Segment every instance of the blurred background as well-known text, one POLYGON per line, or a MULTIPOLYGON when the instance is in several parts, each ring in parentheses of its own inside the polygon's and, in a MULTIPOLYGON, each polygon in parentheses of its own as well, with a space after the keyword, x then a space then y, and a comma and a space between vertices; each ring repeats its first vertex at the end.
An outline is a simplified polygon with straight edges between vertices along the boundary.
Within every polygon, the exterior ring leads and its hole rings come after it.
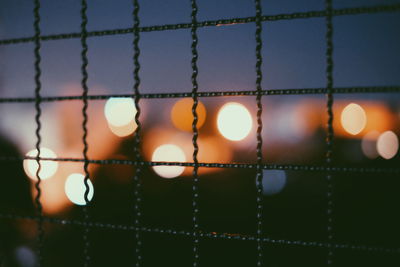
MULTIPOLYGON (((399 168, 400 98, 399 93, 335 93, 333 165, 341 167, 399 168)), ((334 88, 400 87, 400 12, 334 16, 334 88)), ((400 234, 397 210, 400 199, 398 173, 333 172, 333 230, 335 243, 378 247, 394 249, 399 247, 400 234)), ((263 155, 266 164, 320 166, 325 164, 326 140, 326 100, 323 94, 269 95, 263 97, 263 155)), ((265 236, 275 239, 327 242, 327 193, 326 171, 264 170, 263 227, 265 236)), ((263 90, 322 88, 326 86, 325 61, 325 17, 263 22, 263 90)), ((256 163, 256 96, 199 97, 199 161, 203 163, 256 163)), ((255 90, 255 24, 250 23, 198 28, 199 72, 199 92, 255 90)), ((256 235, 256 171, 251 168, 199 168, 199 227, 206 232, 256 235)), ((37 224, 32 220, 10 220, 4 214, 35 215, 34 199, 37 164, 34 160, 0 161, 0 214, 0 266, 36 266, 37 224)), ((141 98, 141 150, 144 161, 192 162, 192 100, 188 98, 141 98)), ((164 31, 144 32, 140 34, 141 94, 191 92, 191 41, 190 28, 164 31)), ((145 227, 192 231, 192 168, 177 166, 142 166, 142 223, 145 227)), ((90 159, 100 160, 111 159, 134 161, 135 107, 132 97, 114 97, 89 100, 88 142, 90 159)), ((133 90, 133 34, 88 37, 89 77, 89 95, 131 94, 133 90)), ((91 184, 89 212, 91 221, 132 226, 134 219, 134 166, 127 164, 89 164, 91 184)), ((82 100, 42 101, 41 156, 51 158, 82 158, 82 100)), ((83 221, 83 164, 78 162, 42 161, 42 203, 46 217, 83 221)), ((62 39, 41 42, 42 97, 81 96, 80 39, 62 39)), ((36 157, 35 114, 34 101, 13 102, 1 101, 0 106, 0 157, 36 157)), ((2 98, 34 98, 34 43, 27 42, 0 46, 0 94, 2 98)), ((92 266, 129 266, 135 261, 134 231, 95 227, 90 232, 92 266)), ((44 266, 80 266, 83 262, 82 226, 45 222, 44 266)), ((143 266, 188 266, 192 264, 192 237, 143 232, 143 266)), ((251 266, 256 264, 256 242, 203 238, 200 242, 200 265, 205 266, 251 266)), ((59 1, 41 0, 41 29, 43 35, 80 32, 80 1, 59 1)), ((323 266, 326 262, 327 249, 315 246, 283 245, 264 243, 265 266, 323 266)), ((2 0, 0 7, 0 40, 33 36, 33 2, 21 0, 2 0)), ((99 0, 88 5, 88 31, 132 27, 132 2, 127 0, 113 1, 99 0)), ((141 1, 140 18, 142 26, 190 22, 190 1, 141 1)), ((230 1, 199 1, 198 21, 255 16, 254 2, 250 0, 230 1)), ((363 250, 336 249, 334 259, 337 266, 400 266, 400 254, 363 250)), ((262 2, 264 15, 324 10, 324 0, 290 1, 266 0, 262 2)), ((333 0, 335 9, 368 6, 400 4, 399 0, 333 0)))

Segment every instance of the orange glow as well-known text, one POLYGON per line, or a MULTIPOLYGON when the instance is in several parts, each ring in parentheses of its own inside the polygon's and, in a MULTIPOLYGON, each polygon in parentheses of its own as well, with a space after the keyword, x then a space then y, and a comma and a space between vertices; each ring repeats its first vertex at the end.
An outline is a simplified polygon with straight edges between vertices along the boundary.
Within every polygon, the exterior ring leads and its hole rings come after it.
POLYGON ((390 159, 394 157, 397 154, 399 146, 399 141, 397 136, 394 132, 390 131, 386 131, 379 136, 377 143, 377 150, 380 156, 384 158, 385 159, 390 159))
MULTIPOLYGON (((218 162, 230 162, 232 156, 232 152, 228 144, 223 145, 224 141, 219 137, 209 136, 207 137, 200 137, 198 140, 199 151, 198 156, 198 160, 201 162, 211 162, 209 163, 218 162)), ((191 148, 189 151, 191 155, 193 151, 192 144, 191 144, 191 148)))
POLYGON ((341 114, 341 124, 345 131, 353 135, 356 135, 360 133, 365 127, 367 122, 367 118, 364 110, 360 105, 353 103, 351 103, 344 108, 341 114))
MULTIPOLYGON (((45 180, 51 178, 56 172, 58 168, 58 162, 49 160, 40 160, 41 169, 39 173, 40 180, 45 180)), ((37 178, 36 173, 38 169, 38 165, 36 160, 32 159, 27 159, 23 161, 23 167, 25 172, 27 176, 34 180, 38 179, 37 178)), ((51 150, 47 148, 42 147, 40 150, 40 157, 45 158, 57 158, 57 155, 51 150)), ((28 152, 26 156, 32 157, 36 157, 39 152, 35 149, 28 152)))
MULTIPOLYGON (((69 162, 60 162, 58 169, 53 178, 45 180, 41 185, 42 192, 41 201, 43 208, 44 213, 49 214, 56 214, 64 210, 72 205, 72 204, 65 194, 64 189, 66 178, 73 172, 78 172, 82 171, 83 167, 83 163, 69 162)), ((32 196, 34 199, 37 193, 33 183, 31 183, 31 188, 32 196)), ((80 153, 76 154, 71 154, 66 152, 65 157, 77 157, 81 156, 80 153)))
MULTIPOLYGON (((43 212, 47 214, 54 214, 59 212, 68 207, 68 200, 65 195, 63 190, 64 186, 65 177, 60 177, 60 175, 56 174, 54 179, 50 179, 46 180, 40 185, 41 189, 41 203, 43 207, 43 212)), ((36 189, 32 183, 31 187, 32 197, 35 198, 37 194, 36 189)))
MULTIPOLYGON (((153 153, 152 157, 152 161, 169 162, 185 162, 186 158, 183 150, 179 147, 175 145, 171 144, 165 144, 158 147, 153 153)), ((179 166, 153 166, 153 170, 160 176, 164 178, 174 178, 179 176, 184 172, 185 167, 179 166)))
POLYGON ((219 132, 227 139, 233 141, 238 141, 242 140, 248 136, 252 128, 252 118, 249 111, 245 106, 239 103, 231 102, 226 104, 220 109, 218 113, 217 124, 219 132))
POLYGON ((393 128, 394 121, 394 117, 390 110, 389 109, 385 104, 377 103, 365 107, 368 119, 367 124, 365 130, 368 131, 376 130, 380 132, 383 132, 393 128))
MULTIPOLYGON (((181 132, 176 133, 176 130, 158 127, 152 129, 145 135, 144 135, 142 140, 144 156, 146 160, 152 160, 153 152, 160 146, 164 144, 171 144, 180 148, 184 153, 186 159, 185 162, 193 162, 192 157, 193 153, 192 134, 181 132)), ((232 149, 229 141, 220 136, 204 136, 200 135, 198 140, 199 150, 198 158, 199 162, 230 162, 232 158, 232 149)), ((203 174, 224 170, 220 168, 200 168, 199 173, 203 174)), ((194 168, 186 167, 181 175, 182 176, 191 176, 194 168)))
MULTIPOLYGON (((231 162, 232 156, 232 151, 231 147, 228 142, 224 139, 218 136, 208 136, 204 137, 200 136, 198 140, 198 144, 199 148, 198 158, 199 162, 208 163, 227 163, 231 162)), ((225 169, 219 168, 200 168, 199 171, 200 174, 204 174, 209 173, 222 171, 225 169)), ((188 158, 192 159, 193 150, 193 146, 190 141, 188 152, 188 158)), ((184 174, 192 175, 193 168, 187 168, 188 172, 184 174)))
MULTIPOLYGON (((229 141, 219 136, 199 136, 197 141, 199 148, 198 156, 197 157, 199 162, 204 163, 227 163, 231 162, 233 152, 229 141)), ((179 143, 184 151, 188 163, 189 162, 193 162, 193 150, 192 137, 193 136, 189 135, 184 138, 181 137, 179 143)), ((225 169, 219 168, 211 168, 201 167, 199 170, 199 174, 205 174, 215 172, 223 171, 225 169)), ((193 168, 191 167, 186 167, 182 175, 188 176, 192 176, 193 168)))
MULTIPOLYGON (((83 144, 82 141, 82 119, 83 121, 82 110, 83 105, 82 101, 69 101, 65 102, 60 102, 56 107, 57 120, 60 127, 58 131, 60 135, 57 139, 60 144, 59 150, 63 157, 68 157, 67 153, 71 153, 79 152, 74 155, 70 155, 68 156, 82 157, 83 144)), ((89 149, 88 154, 89 158, 105 158, 114 152, 116 146, 121 142, 120 138, 110 131, 104 112, 104 101, 92 101, 88 107, 87 113, 89 118, 87 125, 88 131, 87 141, 90 147, 95 149, 89 149)), ((66 88, 65 95, 76 95, 80 93, 81 89, 80 85, 66 88)), ((95 91, 98 92, 107 93, 108 92, 100 88, 96 88, 95 91)), ((95 169, 97 168, 96 164, 91 164, 88 169, 95 169)))
MULTIPOLYGON (((193 99, 189 98, 185 98, 176 102, 173 107, 171 111, 171 119, 175 127, 183 131, 192 132, 192 127, 193 117, 192 113, 193 99)), ((197 128, 200 129, 204 123, 206 118, 206 110, 202 102, 199 101, 196 109, 198 117, 197 128)))
MULTIPOLYGON (((392 113, 388 107, 383 103, 376 101, 356 101, 362 108, 365 114, 365 126, 363 127, 364 116, 362 111, 358 108, 354 108, 355 112, 353 115, 347 116, 350 117, 349 122, 353 120, 351 119, 357 120, 355 124, 349 126, 350 133, 343 127, 341 118, 342 116, 342 112, 349 104, 343 101, 336 101, 334 107, 334 117, 333 126, 335 130, 335 135, 340 136, 344 136, 350 138, 360 138, 361 136, 373 131, 383 132, 388 130, 393 129, 395 123, 395 119, 392 113), (355 130, 360 130, 357 134, 355 130)), ((327 120, 325 112, 323 114, 322 122, 325 126, 327 120)))

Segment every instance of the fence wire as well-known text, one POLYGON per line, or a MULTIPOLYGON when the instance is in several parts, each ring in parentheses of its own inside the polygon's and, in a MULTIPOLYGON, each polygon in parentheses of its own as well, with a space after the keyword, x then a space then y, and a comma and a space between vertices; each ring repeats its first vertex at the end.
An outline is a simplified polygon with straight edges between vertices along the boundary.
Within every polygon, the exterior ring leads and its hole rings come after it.
MULTIPOLYGON (((325 0, 326 16, 326 78, 326 97, 327 101, 326 105, 328 118, 327 125, 326 148, 326 163, 328 167, 332 164, 333 142, 334 136, 333 121, 334 117, 333 110, 333 106, 334 100, 332 91, 333 83, 333 34, 332 11, 332 0, 325 0)), ((326 194, 327 198, 327 236, 328 242, 332 242, 334 240, 333 217, 332 215, 334 206, 333 197, 334 188, 333 187, 333 177, 329 171, 328 171, 326 175, 327 185, 327 190, 326 194)), ((334 251, 332 247, 328 247, 327 265, 332 265, 333 263, 334 251)))
POLYGON ((41 32, 40 27, 40 0, 34 0, 34 28, 35 32, 34 41, 35 46, 34 51, 35 60, 34 64, 35 72, 35 106, 36 114, 35 118, 36 126, 36 130, 35 132, 37 140, 35 146, 37 152, 36 161, 38 167, 36 172, 36 176, 37 180, 35 184, 36 193, 35 202, 39 216, 39 219, 37 227, 38 232, 37 239, 38 247, 37 251, 38 261, 38 267, 42 266, 43 262, 43 258, 42 254, 44 234, 43 223, 43 209, 41 201, 41 194, 42 194, 40 185, 41 183, 40 171, 41 169, 40 154, 41 138, 41 112, 42 114, 40 103, 41 105, 41 93, 40 95, 41 87, 41 57, 40 53, 41 43, 40 36, 41 32))

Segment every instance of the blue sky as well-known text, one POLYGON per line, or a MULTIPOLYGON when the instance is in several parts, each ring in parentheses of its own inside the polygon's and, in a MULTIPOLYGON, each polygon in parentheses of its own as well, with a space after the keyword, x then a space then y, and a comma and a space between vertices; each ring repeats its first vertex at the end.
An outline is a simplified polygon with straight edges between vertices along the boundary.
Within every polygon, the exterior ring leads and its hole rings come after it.
MULTIPOLYGON (((400 84, 400 55, 398 51, 400 18, 400 13, 386 13, 380 14, 334 17, 334 57, 335 69, 334 74, 335 86, 372 86, 400 84)), ((263 23, 264 89, 319 87, 325 87, 325 18, 308 19, 270 22, 263 23)), ((254 24, 199 28, 199 83, 201 91, 230 90, 253 90, 255 81, 255 58, 254 24)), ((177 92, 190 91, 190 30, 183 30, 143 33, 141 37, 142 92, 177 92)), ((132 89, 132 35, 125 35, 89 38, 89 81, 94 95, 97 88, 116 93, 129 93, 132 89)), ((80 40, 74 39, 42 42, 43 95, 60 95, 65 84, 80 83, 80 40)), ((1 61, 2 96, 33 96, 33 43, 0 47, 1 61)), ((58 1, 42 0, 42 34, 52 34, 79 31, 80 17, 80 1, 58 1)), ((131 12, 131 1, 103 1, 89 2, 88 15, 88 30, 95 30, 130 27, 132 23, 131 12)), ((15 0, 2 1, 0 12, 0 39, 33 35, 32 1, 15 0)), ((146 0, 141 3, 141 25, 190 22, 190 2, 179 0, 160 1, 146 0)), ((220 1, 199 1, 198 20, 254 16, 254 4, 252 0, 220 1)), ((282 1, 262 1, 264 14, 274 14, 324 9, 322 0, 282 1)), ((333 2, 335 8, 397 3, 400 1, 359 0, 355 1, 337 1, 333 2)))

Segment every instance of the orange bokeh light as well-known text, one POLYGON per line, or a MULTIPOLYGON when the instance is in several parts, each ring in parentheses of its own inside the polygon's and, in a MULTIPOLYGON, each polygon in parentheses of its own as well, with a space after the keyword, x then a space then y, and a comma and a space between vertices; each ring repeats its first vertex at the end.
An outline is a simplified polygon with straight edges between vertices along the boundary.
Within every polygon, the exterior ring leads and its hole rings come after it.
MULTIPOLYGON (((189 98, 185 98, 176 102, 173 107, 171 111, 171 119, 175 127, 183 131, 192 132, 193 115, 192 113, 193 99, 189 98)), ((204 123, 206 119, 206 111, 205 107, 202 102, 199 101, 196 109, 198 117, 197 128, 200 129, 204 123)))
MULTIPOLYGON (((360 138, 369 132, 373 131, 384 132, 388 130, 393 129, 394 125, 394 117, 390 110, 385 104, 380 102, 364 101, 356 101, 362 108, 365 113, 366 120, 365 124, 359 124, 364 127, 359 128, 360 131, 355 135, 347 131, 343 126, 341 118, 342 112, 350 103, 342 101, 336 101, 334 107, 334 117, 333 126, 335 131, 335 135, 340 136, 344 136, 350 138, 360 138)), ((324 114, 323 124, 327 125, 326 124, 326 114, 324 114)), ((361 116, 361 120, 363 120, 362 115, 361 116)))

